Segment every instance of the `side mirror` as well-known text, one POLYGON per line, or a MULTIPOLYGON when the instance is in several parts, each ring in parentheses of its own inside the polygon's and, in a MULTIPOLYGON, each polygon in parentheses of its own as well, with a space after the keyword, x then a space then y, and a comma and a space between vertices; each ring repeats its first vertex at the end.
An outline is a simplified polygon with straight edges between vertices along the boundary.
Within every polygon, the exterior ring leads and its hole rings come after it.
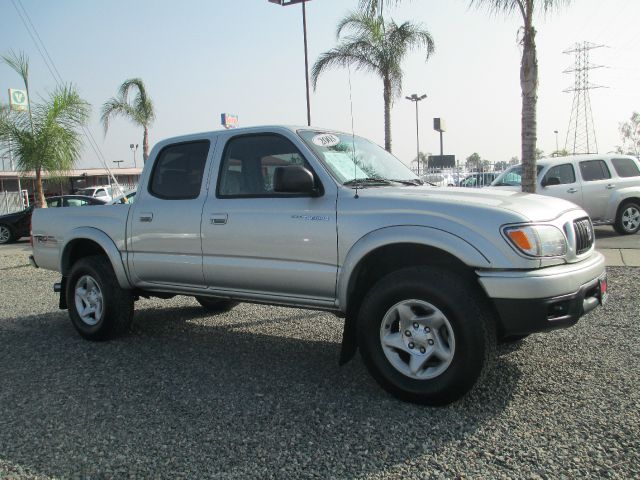
POLYGON ((556 185, 560 185, 561 181, 559 177, 550 177, 543 179, 543 180, 541 184, 543 187, 556 185))
POLYGON ((313 175, 309 170, 299 165, 293 165, 289 166, 281 166, 275 168, 273 180, 273 187, 275 192, 284 193, 316 194, 317 192, 313 175))

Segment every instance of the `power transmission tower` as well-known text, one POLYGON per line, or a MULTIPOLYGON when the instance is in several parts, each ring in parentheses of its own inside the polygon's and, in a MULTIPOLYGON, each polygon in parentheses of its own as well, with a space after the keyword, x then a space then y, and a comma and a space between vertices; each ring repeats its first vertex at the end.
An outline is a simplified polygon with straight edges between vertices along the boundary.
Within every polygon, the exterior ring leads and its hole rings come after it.
POLYGON ((602 65, 593 65, 589 63, 589 52, 594 49, 604 47, 604 45, 597 45, 586 41, 581 43, 576 43, 573 48, 567 49, 562 53, 569 54, 574 54, 574 67, 566 69, 563 73, 574 73, 574 83, 573 87, 565 89, 565 93, 574 92, 572 107, 564 149, 573 154, 597 153, 598 149, 589 94, 589 90, 597 88, 604 88, 603 86, 591 84, 589 80, 589 71, 596 68, 602 68, 602 65))

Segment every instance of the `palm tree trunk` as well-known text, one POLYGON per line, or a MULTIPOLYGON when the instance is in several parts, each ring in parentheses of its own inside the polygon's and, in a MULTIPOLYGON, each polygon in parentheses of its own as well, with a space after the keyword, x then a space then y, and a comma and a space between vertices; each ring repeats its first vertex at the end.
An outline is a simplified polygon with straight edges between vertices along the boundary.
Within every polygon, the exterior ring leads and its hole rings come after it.
POLYGON ((148 130, 147 126, 144 126, 143 141, 143 163, 147 163, 146 162, 149 156, 149 151, 148 134, 148 130))
POLYGON ((47 206, 46 201, 44 195, 42 181, 42 172, 41 167, 36 167, 36 203, 39 208, 46 208, 47 206))
POLYGON ((532 24, 531 14, 526 18, 523 45, 523 53, 521 63, 520 79, 522 94, 522 118, 521 131, 523 172, 522 187, 522 192, 536 193, 536 158, 537 124, 536 110, 537 106, 538 68, 535 40, 536 31, 532 24))
POLYGON ((391 81, 386 75, 383 79, 384 89, 383 93, 384 99, 384 118, 385 140, 385 148, 388 152, 392 152, 391 129, 391 81))

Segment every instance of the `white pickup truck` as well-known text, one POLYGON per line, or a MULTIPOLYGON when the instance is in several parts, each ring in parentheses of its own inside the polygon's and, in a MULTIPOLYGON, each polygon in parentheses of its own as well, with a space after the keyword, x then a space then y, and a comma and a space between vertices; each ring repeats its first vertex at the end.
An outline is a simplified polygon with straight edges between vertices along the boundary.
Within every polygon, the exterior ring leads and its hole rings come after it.
POLYGON ((54 286, 78 333, 89 340, 111 339, 128 331, 138 297, 191 295, 210 311, 225 311, 240 301, 325 310, 345 318, 340 362, 345 363, 359 350, 368 369, 382 387, 403 400, 432 405, 451 403, 470 390, 490 364, 498 342, 575 324, 579 318, 605 301, 607 287, 603 256, 595 250, 592 224, 584 210, 564 200, 522 193, 433 187, 426 185, 394 157, 376 145, 355 135, 310 128, 273 126, 196 134, 162 141, 155 146, 143 170, 135 203, 87 209, 37 209, 32 219, 33 265, 61 272, 62 280, 54 286))

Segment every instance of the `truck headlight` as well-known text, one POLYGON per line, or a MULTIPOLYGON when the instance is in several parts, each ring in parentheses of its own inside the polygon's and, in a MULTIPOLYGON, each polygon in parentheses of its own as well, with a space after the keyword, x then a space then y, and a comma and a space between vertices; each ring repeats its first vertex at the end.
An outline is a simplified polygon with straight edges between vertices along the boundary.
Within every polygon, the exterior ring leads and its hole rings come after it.
POLYGON ((567 240, 563 233, 556 227, 549 225, 528 225, 524 226, 510 226, 503 229, 505 236, 519 251, 529 256, 538 257, 552 257, 564 255, 567 251, 567 240))

